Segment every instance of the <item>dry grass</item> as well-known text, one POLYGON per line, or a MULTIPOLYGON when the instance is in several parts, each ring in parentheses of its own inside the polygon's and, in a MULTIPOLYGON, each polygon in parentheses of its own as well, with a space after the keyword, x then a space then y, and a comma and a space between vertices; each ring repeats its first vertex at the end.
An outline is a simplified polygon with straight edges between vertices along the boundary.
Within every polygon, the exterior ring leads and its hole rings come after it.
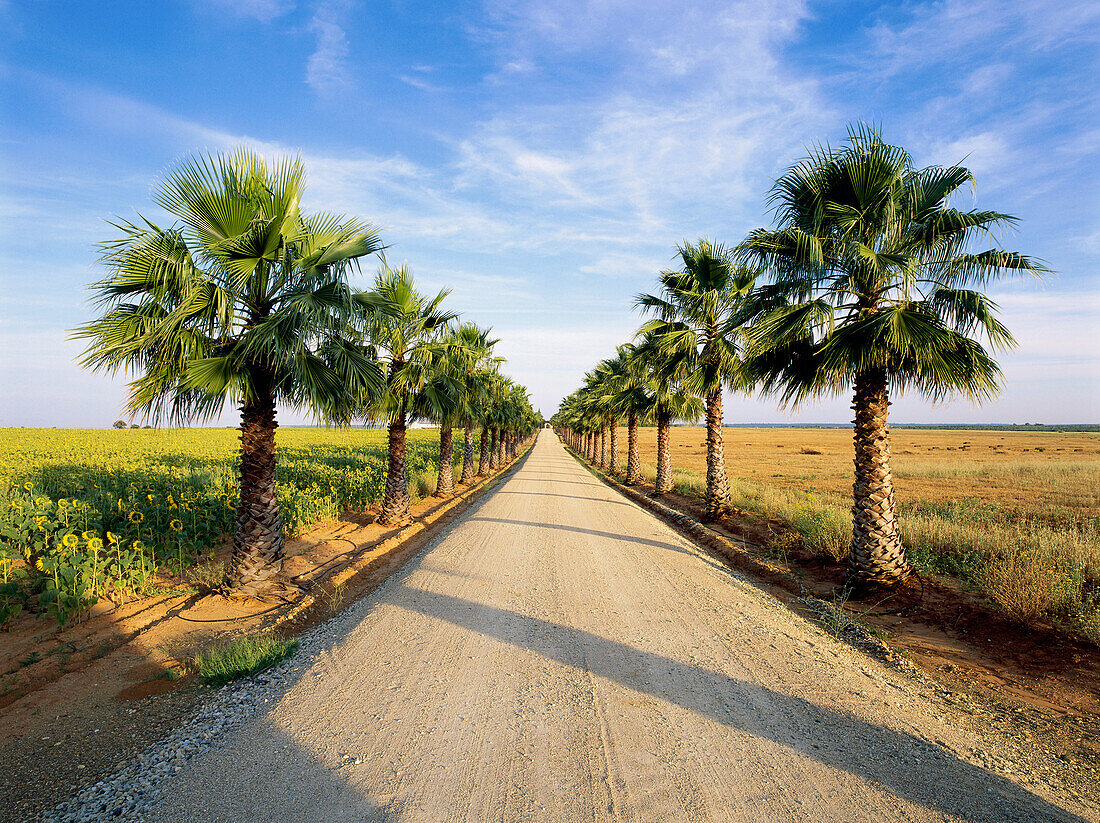
MULTIPOLYGON (((1100 434, 923 430, 896 429, 890 435, 902 537, 918 569, 950 575, 983 591, 1004 613, 1024 621, 1044 615, 1100 640, 1100 434)), ((846 556, 851 526, 852 443, 850 429, 724 429, 727 463, 734 506, 783 521, 800 534, 805 549, 841 560, 846 556)), ((671 435, 674 479, 681 494, 702 495, 705 482, 705 429, 676 426, 671 435)), ((652 479, 655 460, 655 429, 641 429, 639 443, 647 477, 652 479)))

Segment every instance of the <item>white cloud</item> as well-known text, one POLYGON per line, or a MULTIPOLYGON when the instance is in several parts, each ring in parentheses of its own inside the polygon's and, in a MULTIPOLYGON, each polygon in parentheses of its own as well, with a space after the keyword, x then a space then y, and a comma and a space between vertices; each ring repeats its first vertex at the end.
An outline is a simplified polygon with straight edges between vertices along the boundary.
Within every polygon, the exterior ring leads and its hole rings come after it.
POLYGON ((348 61, 350 48, 343 20, 350 6, 349 0, 322 0, 317 6, 309 26, 315 37, 315 49, 308 59, 306 69, 306 82, 318 93, 326 96, 335 94, 352 86, 348 61))
POLYGON ((295 6, 294 0, 194 0, 198 5, 220 14, 230 14, 240 17, 252 18, 264 22, 269 22, 293 10, 295 6))

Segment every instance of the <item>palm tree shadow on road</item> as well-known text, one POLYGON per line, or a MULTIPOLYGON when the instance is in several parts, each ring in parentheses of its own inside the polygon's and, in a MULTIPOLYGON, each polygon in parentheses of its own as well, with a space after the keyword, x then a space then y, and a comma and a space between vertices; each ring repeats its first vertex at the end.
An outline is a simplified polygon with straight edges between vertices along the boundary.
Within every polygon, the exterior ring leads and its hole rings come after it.
POLYGON ((879 726, 852 715, 832 711, 808 700, 623 644, 588 632, 471 601, 403 585, 406 593, 393 598, 397 605, 542 655, 558 662, 709 717, 725 725, 788 748, 803 756, 885 787, 895 795, 930 810, 972 821, 1037 820, 1084 823, 1083 819, 1038 797, 1014 782, 958 758, 947 751, 907 733, 879 726), (650 672, 682 686, 674 691, 657 687, 648 676, 650 672))
POLYGON ((572 532, 590 535, 595 537, 604 538, 641 544, 667 550, 690 554, 696 553, 668 541, 638 537, 633 535, 616 533, 565 525, 539 522, 514 520, 479 516, 475 515, 467 519, 472 522, 489 522, 572 532))

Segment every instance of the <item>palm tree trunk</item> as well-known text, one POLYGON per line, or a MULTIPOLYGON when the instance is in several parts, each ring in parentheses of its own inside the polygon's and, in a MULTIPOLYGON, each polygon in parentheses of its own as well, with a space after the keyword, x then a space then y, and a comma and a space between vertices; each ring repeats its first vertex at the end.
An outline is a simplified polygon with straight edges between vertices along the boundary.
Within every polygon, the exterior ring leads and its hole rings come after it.
POLYGON ((482 425, 481 430, 479 449, 479 456, 477 476, 482 477, 486 476, 489 470, 490 452, 490 433, 488 425, 482 425))
POLYGON ((267 395, 260 400, 245 403, 241 409, 240 444, 240 498, 236 513, 236 527, 233 540, 232 562, 226 577, 226 586, 254 596, 266 581, 281 570, 284 557, 284 545, 281 517, 277 496, 275 431, 277 427, 274 394, 270 387, 270 381, 256 380, 259 389, 267 395))
POLYGON ((607 465, 607 426, 602 426, 599 433, 599 441, 598 464, 599 468, 604 469, 607 465))
POLYGON ((672 470, 669 443, 671 424, 671 416, 666 412, 659 412, 657 419, 657 473, 655 481, 655 496, 661 496, 671 491, 673 487, 672 478, 672 470))
POLYGON ((403 403, 401 412, 391 420, 388 431, 388 461, 385 496, 378 522, 384 525, 400 523, 407 515, 410 503, 407 472, 407 429, 406 416, 403 403))
POLYGON ((612 419, 609 424, 609 451, 608 470, 613 475, 619 474, 618 445, 617 426, 618 420, 612 419))
POLYGON ((464 430, 463 465, 460 481, 463 485, 468 484, 473 480, 475 471, 474 466, 474 428, 472 424, 466 423, 464 430))
POLYGON ((730 495, 725 463, 723 439, 722 390, 718 387, 708 395, 706 412, 707 426, 707 481, 704 520, 711 522, 718 520, 730 510, 730 495))
POLYGON ((854 381, 854 410, 855 478, 853 492, 853 530, 848 569, 848 583, 858 588, 870 585, 893 585, 907 577, 911 570, 900 538, 893 491, 888 438, 888 390, 886 372, 882 369, 872 369, 857 374, 854 381))
POLYGON ((453 441, 453 430, 449 423, 442 423, 440 431, 440 456, 437 480, 437 488, 433 496, 438 497, 449 497, 454 494, 453 441))
POLYGON ((641 481, 640 466, 640 460, 637 441, 638 429, 637 415, 632 411, 628 417, 628 449, 626 485, 632 486, 641 481))
POLYGON ((502 468, 505 464, 505 447, 506 431, 502 429, 499 429, 496 441, 496 454, 495 458, 496 462, 496 468, 502 468))
POLYGON ((499 470, 500 466, 499 447, 499 440, 500 432, 498 428, 494 427, 491 431, 491 435, 490 470, 495 471, 499 470))

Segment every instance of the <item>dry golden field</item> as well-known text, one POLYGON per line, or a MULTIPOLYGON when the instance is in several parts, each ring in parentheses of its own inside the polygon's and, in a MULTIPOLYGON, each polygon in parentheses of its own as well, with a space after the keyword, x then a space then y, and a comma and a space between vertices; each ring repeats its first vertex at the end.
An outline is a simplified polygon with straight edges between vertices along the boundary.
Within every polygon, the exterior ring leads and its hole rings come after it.
MULTIPOLYGON (((942 503, 969 498, 1009 509, 1017 508, 1035 517, 1056 522, 1083 521, 1100 516, 1100 434, 1004 431, 895 429, 891 431, 892 464, 898 501, 942 503)), ((813 428, 725 428, 724 437, 728 476, 798 492, 847 495, 851 492, 853 448, 851 429, 813 428)), ((705 427, 674 427, 671 432, 673 467, 705 475, 705 427)), ((656 464, 656 428, 641 428, 639 442, 642 463, 656 464)), ((620 460, 626 464, 625 431, 620 437, 620 460)))
MULTIPOLYGON (((987 594, 1003 612, 1022 619, 1045 617, 1100 640, 1100 434, 1086 433, 897 429, 891 431, 892 464, 903 539, 918 570, 953 576, 987 594)), ((742 510, 783 520, 801 535, 803 548, 841 560, 847 552, 853 449, 850 429, 797 428, 724 429, 726 461, 734 504, 742 510)), ((670 434, 674 477, 681 493, 701 495, 705 482, 705 428, 675 426, 670 434)), ((640 429, 640 449, 644 472, 652 478, 656 461, 655 428, 640 429)), ((625 465, 626 431, 620 435, 620 462, 625 465)))

